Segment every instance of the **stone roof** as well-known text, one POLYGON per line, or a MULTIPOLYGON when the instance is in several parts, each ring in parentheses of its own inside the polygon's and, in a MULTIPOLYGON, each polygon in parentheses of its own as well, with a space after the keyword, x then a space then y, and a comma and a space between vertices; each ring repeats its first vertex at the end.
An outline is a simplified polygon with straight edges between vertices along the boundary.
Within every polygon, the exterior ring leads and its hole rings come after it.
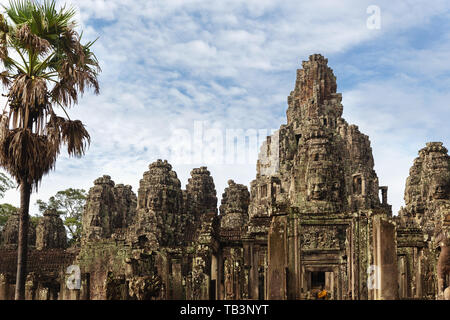
MULTIPOLYGON (((70 249, 72 250, 56 249, 50 249, 46 250, 29 250, 28 255, 28 262, 27 269, 28 273, 34 272, 35 273, 42 274, 58 272, 63 268, 70 266, 74 261, 78 253, 78 250, 70 249)), ((0 249, 0 274, 15 274, 17 266, 17 251, 8 249, 0 249)))

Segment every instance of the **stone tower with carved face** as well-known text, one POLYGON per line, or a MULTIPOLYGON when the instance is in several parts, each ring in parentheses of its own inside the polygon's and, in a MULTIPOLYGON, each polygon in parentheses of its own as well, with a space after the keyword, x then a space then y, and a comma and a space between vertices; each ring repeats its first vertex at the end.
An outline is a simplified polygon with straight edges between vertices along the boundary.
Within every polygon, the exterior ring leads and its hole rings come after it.
POLYGON ((450 293, 450 157, 442 142, 429 142, 421 149, 410 170, 410 174, 406 181, 406 185, 404 198, 406 206, 401 208, 398 216, 399 256, 402 261, 400 265, 400 272, 406 275, 404 279, 400 279, 400 288, 401 296, 407 296, 443 299, 445 290, 450 293), (414 280, 408 282, 408 278, 414 280))
MULTIPOLYGON (((251 199, 249 214, 248 238, 254 240, 258 245, 249 244, 248 251, 254 255, 250 260, 261 260, 260 255, 265 256, 266 297, 272 299, 305 298, 315 294, 315 290, 323 287, 330 291, 334 298, 366 299, 378 295, 384 297, 395 297, 394 289, 389 292, 388 278, 384 283, 384 289, 377 292, 367 290, 367 269, 377 258, 373 251, 387 239, 375 239, 372 229, 388 229, 392 226, 388 220, 391 216, 391 208, 387 203, 387 187, 382 187, 383 196, 380 202, 378 178, 374 170, 374 163, 369 138, 360 132, 357 126, 348 124, 342 117, 343 110, 341 93, 337 93, 336 78, 327 64, 328 60, 317 53, 302 63, 302 69, 297 70, 297 78, 294 89, 288 97, 287 122, 263 144, 257 165, 257 177, 251 184, 251 199), (261 244, 261 239, 265 239, 267 247, 261 244)), ((261 276, 255 268, 251 268, 250 277, 256 279, 261 276)), ((395 256, 395 250, 390 246, 389 251, 386 256, 395 256)), ((259 296, 254 286, 253 297, 259 296)), ((395 270, 393 263, 388 270, 395 270)))

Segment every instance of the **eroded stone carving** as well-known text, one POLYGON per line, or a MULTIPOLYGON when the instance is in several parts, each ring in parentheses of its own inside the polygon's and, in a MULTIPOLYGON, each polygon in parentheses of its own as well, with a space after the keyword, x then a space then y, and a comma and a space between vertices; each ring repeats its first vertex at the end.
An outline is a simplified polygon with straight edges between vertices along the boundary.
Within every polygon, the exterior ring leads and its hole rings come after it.
POLYGON ((222 200, 220 208, 221 222, 221 227, 225 229, 229 229, 242 228, 248 220, 248 209, 250 198, 250 194, 247 187, 241 184, 237 184, 232 180, 228 180, 228 186, 225 190, 222 196, 222 200))
MULTIPOLYGON (((1 245, 5 247, 12 248, 16 248, 18 243, 19 225, 19 213, 17 212, 11 215, 8 219, 1 234, 2 238, 1 245)), ((28 242, 28 246, 34 246, 36 242, 36 228, 31 224, 29 225, 28 242)))
POLYGON ((135 217, 136 213, 137 198, 130 185, 116 184, 113 190, 115 205, 115 211, 112 220, 113 229, 125 228, 131 225, 135 217))
POLYGON ((450 195, 448 190, 450 189, 450 158, 447 153, 448 152, 441 142, 429 142, 424 149, 419 150, 419 157, 415 159, 413 167, 410 170, 410 175, 407 179, 405 193, 405 202, 406 206, 400 211, 400 215, 404 219, 409 216, 414 218, 418 225, 427 229, 430 236, 435 232, 435 225, 439 228, 443 221, 444 216, 450 201, 450 195), (431 228, 426 226, 431 224, 431 228))
POLYGON ((139 229, 136 233, 150 233, 155 236, 160 246, 175 246, 180 245, 183 241, 185 228, 188 216, 183 207, 183 194, 181 188, 181 184, 175 172, 167 161, 158 160, 149 166, 149 171, 145 172, 143 178, 140 182, 140 187, 138 191, 138 204, 137 209, 138 219, 137 223, 139 229))
POLYGON ((308 227, 301 235, 301 242, 302 248, 307 250, 322 249, 340 249, 340 238, 338 228, 334 227, 314 226, 312 227, 308 227))
POLYGON ((150 276, 132 277, 129 281, 129 295, 132 299, 141 300, 150 300, 154 299, 158 297, 160 293, 162 284, 161 283, 161 277, 154 275, 150 276))
POLYGON ((82 219, 83 225, 83 240, 106 238, 110 238, 116 229, 126 228, 132 224, 136 214, 136 196, 132 190, 131 186, 120 184, 116 185, 109 175, 104 175, 94 181, 94 185, 89 191, 82 219))
POLYGON ((428 294, 437 294, 438 298, 443 299, 445 288, 449 285, 446 281, 450 272, 449 248, 450 240, 450 229, 446 218, 450 213, 450 158, 447 150, 441 142, 431 142, 419 151, 419 156, 415 159, 406 182, 405 195, 405 207, 401 208, 398 219, 401 226, 407 230, 410 229, 419 228, 424 235, 426 247, 423 251, 424 263, 429 275, 423 275, 428 294), (433 266, 437 264, 437 274, 433 272, 433 266), (435 291, 434 279, 438 279, 435 291), (436 257, 435 251, 440 252, 436 257))
POLYGON ((217 200, 215 187, 212 176, 205 166, 191 170, 191 175, 186 186, 186 192, 187 196, 186 201, 186 209, 194 218, 195 224, 199 222, 203 214, 212 212, 217 213, 217 200))
POLYGON ((65 248, 67 247, 67 237, 65 228, 62 220, 56 210, 49 209, 45 211, 36 228, 36 249, 40 250, 44 249, 65 248))
POLYGON ((115 184, 107 174, 99 178, 94 181, 94 186, 89 191, 83 215, 83 239, 90 239, 106 237, 110 237, 112 233, 112 217, 115 210, 115 204, 113 188, 115 184))

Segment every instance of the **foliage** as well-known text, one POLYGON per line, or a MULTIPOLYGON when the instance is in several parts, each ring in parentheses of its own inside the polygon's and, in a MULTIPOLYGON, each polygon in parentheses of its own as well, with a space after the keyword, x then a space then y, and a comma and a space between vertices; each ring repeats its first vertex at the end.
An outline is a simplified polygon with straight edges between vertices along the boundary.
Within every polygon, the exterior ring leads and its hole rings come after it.
POLYGON ((38 205, 40 213, 43 214, 47 210, 55 210, 60 215, 69 234, 70 241, 73 243, 79 241, 81 234, 81 220, 84 207, 87 197, 86 190, 70 188, 62 191, 59 191, 53 196, 49 198, 48 202, 45 202, 39 199, 36 203, 38 205))
MULTIPOLYGON (((18 208, 17 208, 10 204, 4 203, 5 204, 0 204, 0 232, 3 228, 3 227, 11 214, 17 212, 18 208)), ((11 188, 15 187, 15 184, 8 177, 8 176, 3 173, 0 172, 0 198, 4 197, 5 192, 11 188)))
POLYGON ((17 213, 18 210, 19 209, 14 206, 10 204, 4 203, 5 204, 0 204, 0 230, 2 230, 8 219, 12 214, 17 213))
POLYGON ((4 7, 6 18, 0 14, 0 60, 5 68, 0 74, 0 80, 7 90, 7 106, 10 110, 1 114, 0 129, 0 164, 20 183, 25 180, 36 188, 43 175, 53 169, 56 159, 60 152, 61 145, 66 145, 69 155, 80 156, 84 154, 86 146, 90 143, 90 137, 81 121, 70 119, 65 109, 78 102, 78 93, 83 94, 86 88, 93 87, 96 94, 100 91, 97 76, 100 71, 97 59, 90 49, 94 42, 81 43, 82 36, 75 31, 76 24, 73 20, 75 10, 64 6, 58 11, 54 0, 41 3, 29 0, 18 0, 9 2, 9 7, 4 7), (58 116, 54 106, 60 107, 66 117, 58 116))
POLYGON ((0 173, 0 198, 3 198, 6 191, 14 187, 15 187, 15 185, 13 181, 5 174, 1 172, 0 173))

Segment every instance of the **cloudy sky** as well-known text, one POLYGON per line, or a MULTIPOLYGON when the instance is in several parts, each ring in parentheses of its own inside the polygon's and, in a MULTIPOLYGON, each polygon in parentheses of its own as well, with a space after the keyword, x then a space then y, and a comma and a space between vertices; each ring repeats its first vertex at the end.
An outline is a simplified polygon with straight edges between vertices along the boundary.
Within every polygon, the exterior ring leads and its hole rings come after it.
MULTIPOLYGON (((406 177, 419 149, 428 141, 441 141, 450 148, 450 3, 446 1, 372 1, 231 0, 210 1, 200 0, 78 0, 71 3, 78 9, 77 17, 86 41, 99 38, 93 48, 100 61, 103 71, 100 77, 101 93, 98 97, 87 93, 71 111, 72 117, 82 120, 91 134, 92 142, 85 158, 76 159, 61 155, 54 171, 44 178, 38 193, 32 196, 33 203, 39 198, 45 200, 56 192, 70 187, 89 189, 94 179, 104 174, 109 174, 116 183, 130 184, 136 192, 143 173, 151 162, 163 157, 173 164, 184 187, 192 168, 207 164, 213 176, 219 198, 229 178, 247 185, 256 175, 256 148, 247 147, 245 159, 218 159, 211 150, 207 132, 226 138, 226 131, 258 132, 256 144, 260 145, 268 133, 286 122, 287 97, 294 86, 296 71, 311 53, 320 53, 326 57, 337 78, 339 91, 343 94, 344 118, 370 137, 380 184, 389 186, 389 199, 395 214, 403 203, 403 194, 406 177), (190 156, 189 150, 201 150, 203 145, 205 153, 190 156), (195 138, 202 129, 204 138, 199 141, 195 138)), ((18 205, 20 196, 17 190, 10 190, 2 201, 18 205)))

